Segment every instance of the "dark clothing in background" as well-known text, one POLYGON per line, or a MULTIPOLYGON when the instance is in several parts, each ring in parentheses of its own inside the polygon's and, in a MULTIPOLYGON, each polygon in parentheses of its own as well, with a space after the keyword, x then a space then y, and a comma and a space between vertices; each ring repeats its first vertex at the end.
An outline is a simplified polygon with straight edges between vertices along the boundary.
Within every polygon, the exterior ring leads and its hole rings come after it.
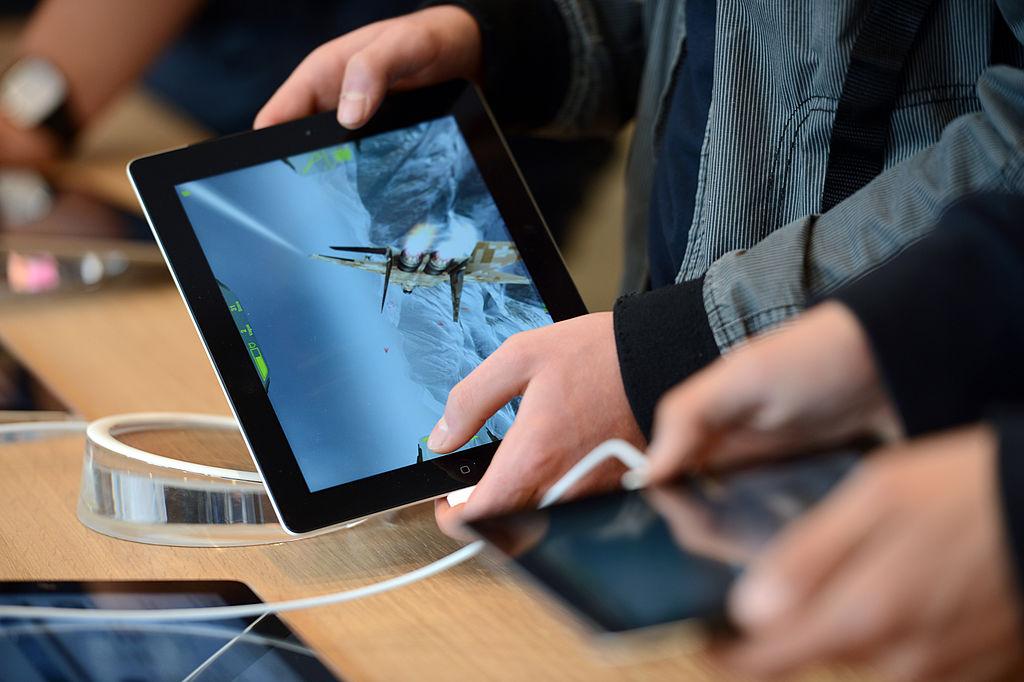
POLYGON ((651 197, 648 248, 650 286, 654 289, 673 284, 682 264, 694 215, 702 148, 711 104, 713 86, 716 0, 688 0, 686 8, 686 35, 685 54, 676 74, 671 102, 665 119, 651 197))
MULTIPOLYGON (((548 0, 428 0, 423 6, 453 5, 462 8, 473 16, 480 28, 482 41, 483 88, 496 117, 503 127, 518 131, 539 129, 555 116, 569 85, 572 58, 568 29, 556 4, 548 0)), ((630 111, 623 120, 629 120, 630 111)))
POLYGON ((834 294, 853 311, 864 326, 887 387, 911 436, 990 418, 1000 438, 999 475, 1005 523, 1021 583, 1024 590, 1024 197, 984 196, 958 204, 945 215, 934 233, 879 269, 834 294))
POLYGON ((622 298, 615 306, 615 336, 621 372, 628 400, 642 431, 649 439, 656 405, 661 396, 681 380, 707 365, 720 355, 704 311, 703 278, 674 285, 684 256, 694 215, 702 148, 711 104, 714 69, 716 0, 691 0, 686 6, 686 36, 685 53, 674 78, 671 99, 664 121, 650 204, 650 219, 648 232, 649 285, 654 291, 650 296, 622 298))
POLYGON ((836 293, 835 297, 853 310, 866 329, 884 377, 910 436, 978 420, 994 404, 1024 400, 1024 198, 991 196, 956 205, 943 218, 935 232, 887 264, 836 293))
POLYGON ((641 430, 649 439, 656 405, 662 395, 677 383, 716 359, 720 353, 704 312, 703 278, 675 286, 675 280, 684 256, 694 215, 702 148, 712 97, 715 37, 716 0, 691 0, 686 6, 686 35, 685 53, 675 76, 670 103, 665 117, 651 198, 648 234, 649 283, 654 292, 647 296, 622 298, 615 306, 615 333, 618 356, 626 394, 641 430))

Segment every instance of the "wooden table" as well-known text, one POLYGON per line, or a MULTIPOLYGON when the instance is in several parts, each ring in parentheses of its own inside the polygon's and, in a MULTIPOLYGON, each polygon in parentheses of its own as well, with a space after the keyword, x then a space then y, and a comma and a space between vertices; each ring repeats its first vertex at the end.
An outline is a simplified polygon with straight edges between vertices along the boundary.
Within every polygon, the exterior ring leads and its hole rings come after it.
MULTIPOLYGON (((429 504, 327 536, 266 547, 222 549, 186 549, 140 545, 100 536, 81 525, 75 515, 83 443, 80 436, 0 447, 0 580, 141 579, 232 579, 245 581, 265 600, 302 596, 352 587, 407 571, 452 551, 457 545, 436 531, 429 504)), ((655 673, 684 680, 714 678, 714 672, 701 657, 682 658, 625 668, 603 665, 576 633, 525 591, 523 586, 490 560, 475 560, 428 581, 364 601, 292 614, 284 619, 340 673, 357 680, 434 679, 648 679, 655 673)), ((127 411, 176 410, 227 413, 227 406, 178 296, 168 283, 138 289, 67 296, 5 307, 0 313, 0 339, 75 410, 89 419, 127 411)))
MULTIPOLYGON (((83 443, 81 436, 0 446, 0 580, 173 579, 228 579, 246 581, 265 601, 298 597, 359 586, 414 569, 458 547, 437 531, 429 505, 422 505, 327 536, 270 546, 224 549, 190 549, 140 545, 109 538, 85 529, 75 516, 83 443)), ((531 590, 489 558, 479 558, 426 581, 368 600, 285 615, 284 619, 343 677, 358 680, 480 680, 727 679, 701 655, 684 653, 626 665, 606 661, 576 629, 531 590)), ((4 303, 0 309, 0 340, 76 412, 89 419, 123 412, 165 410, 228 414, 227 405, 180 299, 168 278, 151 284, 4 303)), ((131 195, 123 178, 123 161, 141 149, 122 142, 93 145, 91 155, 61 170, 65 181, 103 191, 114 199, 129 203, 131 195)), ((199 134, 182 127, 177 138, 194 138, 199 134)), ((148 134, 141 150, 154 145, 148 134)), ((827 679, 853 679, 832 673, 827 679)), ((212 460, 224 453, 207 452, 212 460)))

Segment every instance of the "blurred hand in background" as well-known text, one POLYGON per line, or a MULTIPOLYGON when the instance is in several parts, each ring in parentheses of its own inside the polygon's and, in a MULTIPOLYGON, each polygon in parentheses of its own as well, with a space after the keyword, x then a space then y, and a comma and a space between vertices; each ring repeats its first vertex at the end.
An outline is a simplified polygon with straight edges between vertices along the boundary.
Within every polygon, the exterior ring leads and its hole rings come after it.
POLYGON ((59 142, 45 131, 37 129, 29 130, 18 129, 0 117, 0 166, 40 167, 59 156, 61 149, 59 142))
MULTIPOLYGON (((68 118, 75 129, 82 129, 128 85, 134 82, 167 46, 176 38, 203 4, 203 0, 166 0, 159 3, 141 3, 130 0, 45 0, 37 5, 18 40, 12 56, 15 60, 24 57, 42 59, 53 65, 62 76, 66 87, 64 95, 68 118)), ((63 150, 59 139, 43 126, 21 130, 0 114, 0 165, 41 165, 57 157, 63 150)))
POLYGON ((719 468, 744 461, 790 455, 802 451, 846 443, 858 437, 871 436, 887 441, 898 437, 902 430, 899 418, 882 383, 863 330, 854 315, 840 303, 828 302, 806 313, 790 326, 756 339, 732 352, 667 394, 658 405, 650 451, 652 481, 663 481, 700 467, 719 468))
POLYGON ((791 674, 810 664, 847 663, 865 665, 890 680, 993 680, 1021 670, 1021 609, 999 507, 996 468, 997 439, 989 427, 975 426, 890 447, 872 456, 814 511, 793 523, 747 571, 731 594, 730 611, 743 636, 720 651, 725 662, 742 673, 769 677, 791 674))

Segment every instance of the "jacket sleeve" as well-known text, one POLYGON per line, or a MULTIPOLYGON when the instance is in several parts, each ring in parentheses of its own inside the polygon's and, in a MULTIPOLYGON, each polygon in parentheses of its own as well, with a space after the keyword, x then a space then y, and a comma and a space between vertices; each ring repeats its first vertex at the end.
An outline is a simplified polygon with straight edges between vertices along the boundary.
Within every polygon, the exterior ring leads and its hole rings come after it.
POLYGON ((650 439, 656 405, 667 391, 719 357, 718 349, 704 314, 701 295, 703 280, 699 279, 644 293, 624 296, 615 304, 613 321, 617 355, 625 393, 639 427, 646 438, 650 439))
POLYGON ((1019 222, 1024 212, 1024 198, 988 194, 956 205, 943 217, 934 233, 873 273, 835 292, 835 297, 851 309, 864 327, 880 371, 910 436, 980 420, 989 405, 1024 400, 1024 314, 1024 231, 1019 222))
POLYGON ((643 23, 643 3, 639 0, 430 0, 426 5, 456 4, 471 13, 480 25, 483 44, 484 90, 498 119, 506 128, 563 136, 611 134, 634 115, 644 58, 643 23))
POLYGON ((1024 594, 1024 412, 1019 406, 1013 411, 1005 410, 996 415, 992 421, 997 434, 999 446, 998 459, 998 476, 1005 534, 1010 550, 1010 556, 1016 569, 1016 575, 1021 594, 1024 594))
MULTIPOLYGON (((805 308, 809 303, 891 259, 930 231, 946 206, 961 198, 985 191, 1024 193, 1024 71, 1007 66, 992 66, 982 73, 976 88, 982 110, 951 121, 935 144, 884 171, 864 188, 823 215, 803 218, 780 228, 749 249, 728 253, 712 264, 706 275, 703 297, 716 342, 723 350, 805 308)), ((1019 40, 1024 33, 1024 3, 1005 3, 1004 14, 1019 40)))

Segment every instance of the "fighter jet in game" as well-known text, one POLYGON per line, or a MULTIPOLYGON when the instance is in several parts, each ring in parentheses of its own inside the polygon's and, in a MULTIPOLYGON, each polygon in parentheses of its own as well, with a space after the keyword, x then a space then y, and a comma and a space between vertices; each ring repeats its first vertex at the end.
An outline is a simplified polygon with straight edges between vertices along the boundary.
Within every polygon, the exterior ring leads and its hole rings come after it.
POLYGON ((507 241, 477 241, 475 232, 467 242, 465 230, 459 238, 451 237, 437 244, 435 226, 422 222, 413 228, 405 237, 401 248, 370 246, 331 246, 331 250, 363 255, 359 258, 315 254, 313 258, 385 276, 381 308, 383 312, 390 283, 401 285, 403 293, 410 294, 418 287, 432 287, 446 281, 450 283, 453 314, 453 321, 458 323, 463 285, 465 280, 505 284, 528 284, 526 276, 502 271, 520 260, 516 245, 507 241))

